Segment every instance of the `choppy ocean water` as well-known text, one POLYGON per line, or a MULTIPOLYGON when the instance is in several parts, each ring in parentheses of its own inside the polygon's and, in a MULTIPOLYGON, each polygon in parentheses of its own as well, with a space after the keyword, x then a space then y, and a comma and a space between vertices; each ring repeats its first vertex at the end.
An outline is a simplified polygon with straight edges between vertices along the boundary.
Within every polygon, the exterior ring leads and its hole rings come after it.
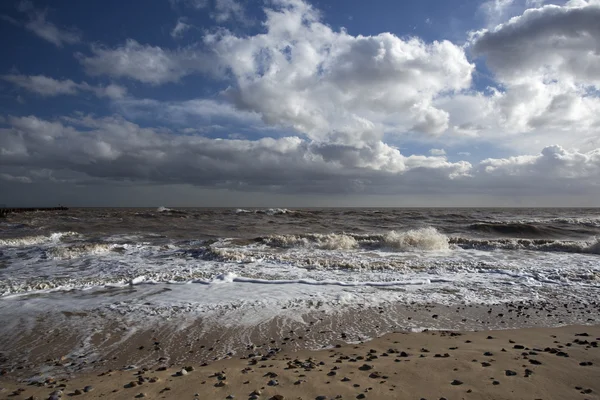
POLYGON ((35 329, 37 320, 53 321, 53 315, 82 315, 90 317, 77 327, 81 340, 89 339, 101 324, 127 321, 128 329, 141 329, 166 323, 187 324, 199 318, 232 328, 262 325, 276 318, 302 322, 302 316, 317 311, 324 313, 358 308, 408 304, 477 305, 513 302, 542 302, 551 304, 596 302, 600 293, 600 209, 170 209, 162 207, 157 209, 74 209, 66 211, 13 214, 0 222, 0 318, 2 322, 0 352, 15 343, 7 338, 35 329))

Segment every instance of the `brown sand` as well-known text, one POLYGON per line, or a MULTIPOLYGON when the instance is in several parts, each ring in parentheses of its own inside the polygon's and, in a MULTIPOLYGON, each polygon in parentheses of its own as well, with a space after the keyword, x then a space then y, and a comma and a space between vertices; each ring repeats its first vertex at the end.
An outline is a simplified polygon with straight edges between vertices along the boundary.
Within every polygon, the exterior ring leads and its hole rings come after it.
POLYGON ((9 372, 0 379, 0 399, 48 398, 55 390, 62 390, 62 397, 118 399, 148 398, 153 399, 225 399, 231 395, 235 399, 354 399, 358 398, 381 399, 600 399, 600 351, 597 346, 600 336, 600 326, 570 326, 558 328, 543 328, 471 332, 453 332, 393 333, 363 344, 351 344, 320 351, 284 351, 261 348, 250 350, 243 356, 222 360, 203 366, 193 366, 188 373, 180 374, 184 365, 173 365, 145 371, 138 369, 80 376, 43 385, 16 382, 9 372), (75 395, 89 385, 93 391, 75 395))

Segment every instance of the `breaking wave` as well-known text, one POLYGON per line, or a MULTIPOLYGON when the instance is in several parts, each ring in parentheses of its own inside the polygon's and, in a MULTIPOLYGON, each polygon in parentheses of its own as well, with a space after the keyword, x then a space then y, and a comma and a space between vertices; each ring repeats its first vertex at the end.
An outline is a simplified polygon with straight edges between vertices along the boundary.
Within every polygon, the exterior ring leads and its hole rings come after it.
POLYGON ((0 239, 0 247, 15 247, 34 246, 36 245, 60 241, 64 237, 74 236, 79 235, 75 232, 56 232, 46 236, 41 235, 35 236, 31 236, 16 238, 10 238, 0 239))
POLYGON ((528 219, 507 221, 495 220, 490 221, 486 221, 486 223, 498 225, 523 224, 523 225, 530 224, 554 224, 575 225, 579 225, 591 227, 600 227, 600 218, 574 218, 562 217, 560 218, 536 219, 528 219))
POLYGON ((266 209, 250 210, 239 208, 235 210, 236 215, 237 214, 253 214, 276 215, 291 214, 294 212, 290 210, 283 208, 272 208, 266 209))
POLYGON ((544 239, 480 239, 462 238, 459 237, 450 239, 450 243, 465 249, 488 250, 494 250, 498 249, 505 250, 526 250, 556 252, 582 253, 595 254, 600 254, 600 239, 593 241, 568 241, 544 239))
POLYGON ((180 210, 171 209, 166 207, 160 206, 156 211, 160 213, 171 214, 185 214, 185 212, 180 210))
POLYGON ((72 259, 86 256, 95 255, 105 254, 111 251, 115 246, 114 244, 98 243, 88 243, 84 244, 80 244, 71 246, 61 247, 53 247, 50 251, 53 258, 58 259, 72 259))
POLYGON ((291 235, 275 235, 258 239, 271 247, 288 248, 300 247, 309 248, 317 248, 327 250, 346 250, 358 248, 377 249, 406 252, 411 251, 449 251, 449 238, 432 227, 403 231, 404 232, 391 231, 384 234, 367 235, 347 234, 313 234, 291 235))

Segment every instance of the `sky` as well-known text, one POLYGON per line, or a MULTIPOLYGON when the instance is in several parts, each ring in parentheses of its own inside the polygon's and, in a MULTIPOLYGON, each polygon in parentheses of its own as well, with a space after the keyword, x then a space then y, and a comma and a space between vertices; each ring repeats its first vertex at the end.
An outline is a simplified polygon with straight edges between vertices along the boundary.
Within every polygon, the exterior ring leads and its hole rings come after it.
POLYGON ((0 206, 223 206, 228 207, 381 206, 600 206, 600 0, 430 0, 408 1, 384 0, 162 0, 134 1, 6 0, 0 6, 0 206))

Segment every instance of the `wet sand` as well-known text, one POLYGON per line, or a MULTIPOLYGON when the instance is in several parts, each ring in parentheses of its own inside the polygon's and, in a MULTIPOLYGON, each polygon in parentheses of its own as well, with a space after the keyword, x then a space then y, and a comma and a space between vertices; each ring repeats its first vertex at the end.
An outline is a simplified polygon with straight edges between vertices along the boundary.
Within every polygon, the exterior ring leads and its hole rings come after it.
POLYGON ((143 398, 158 399, 383 399, 589 399, 600 399, 600 325, 590 326, 569 326, 557 328, 532 328, 474 332, 430 331, 415 333, 392 333, 365 343, 337 345, 333 348, 316 351, 303 350, 293 351, 270 346, 248 348, 243 354, 201 365, 160 365, 127 369, 98 371, 69 378, 56 379, 49 378, 37 383, 17 382, 10 371, 0 378, 0 399, 49 398, 60 391, 63 397, 121 399, 143 398))
POLYGON ((118 318, 103 311, 99 314, 91 312, 83 313, 52 312, 37 319, 33 326, 30 318, 18 321, 0 335, 0 369, 15 380, 48 377, 61 378, 96 373, 109 369, 118 370, 130 365, 156 367, 166 363, 176 365, 198 365, 247 354, 251 348, 275 348, 286 351, 317 350, 338 345, 364 342, 391 332, 403 332, 420 331, 424 329, 465 331, 599 324, 596 320, 600 314, 600 303, 558 302, 553 303, 525 301, 490 305, 465 304, 453 306, 434 304, 391 304, 380 307, 342 307, 336 310, 325 310, 293 315, 293 309, 284 317, 278 317, 247 325, 234 321, 226 312, 223 316, 184 318, 167 321, 149 317, 148 323, 143 324, 126 316, 118 318))

